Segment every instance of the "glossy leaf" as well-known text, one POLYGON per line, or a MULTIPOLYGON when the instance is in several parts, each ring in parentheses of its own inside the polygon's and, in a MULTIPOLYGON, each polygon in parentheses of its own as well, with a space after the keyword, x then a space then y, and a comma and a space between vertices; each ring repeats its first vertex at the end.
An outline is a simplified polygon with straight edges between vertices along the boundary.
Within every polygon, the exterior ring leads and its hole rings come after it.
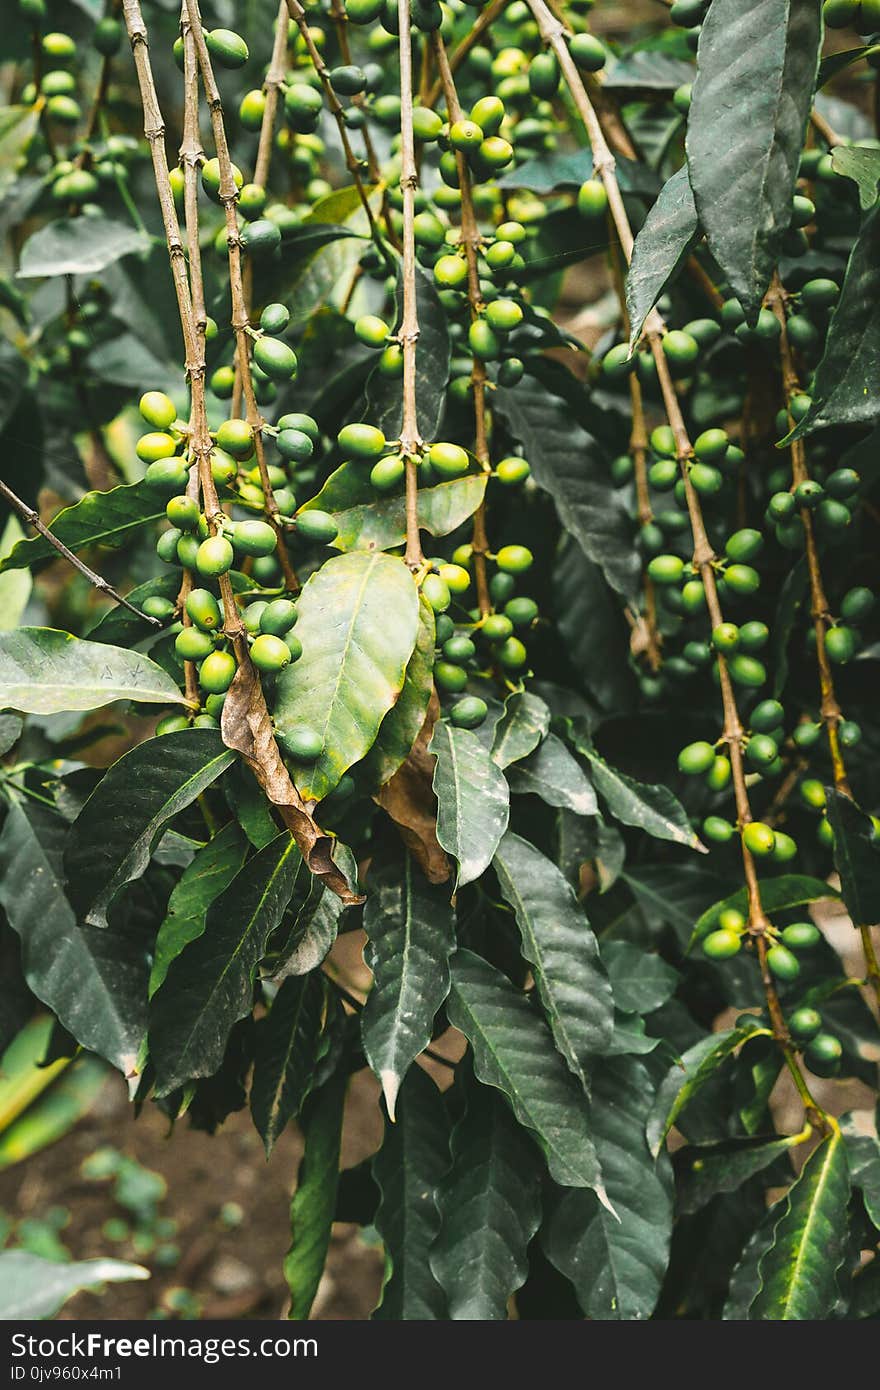
MULTIPOLYGON (((295 914, 287 939, 272 966, 272 978, 276 983, 294 975, 304 975, 317 968, 328 954, 336 938, 344 905, 338 895, 316 878, 312 878, 305 897, 295 914)), ((297 887, 306 872, 304 865, 297 880, 297 887)))
POLYGON ((424 596, 419 597, 419 623, 415 646, 406 668, 403 688, 397 701, 385 716, 370 750, 358 769, 367 785, 380 788, 390 780, 410 753, 424 723, 433 688, 433 666, 435 647, 435 621, 433 611, 424 596))
POLYGON ((749 1320, 815 1320, 827 1317, 837 1297, 836 1274, 844 1255, 850 1183, 845 1144, 839 1130, 833 1131, 813 1152, 783 1201, 771 1244, 759 1263, 760 1288, 749 1312, 749 1320))
POLYGON ((828 819, 834 834, 833 850, 835 866, 840 877, 843 900, 855 927, 872 926, 880 922, 880 851, 877 847, 874 826, 871 818, 857 807, 850 798, 829 786, 826 790, 826 804, 828 819))
MULTIPOLYGON (((75 504, 58 513, 49 524, 53 535, 74 552, 92 545, 119 547, 130 541, 137 530, 146 524, 165 519, 165 506, 158 503, 156 491, 142 482, 114 488, 107 492, 89 492, 75 504)), ((28 567, 58 554, 41 534, 20 541, 0 563, 0 572, 28 567)))
POLYGON ((210 1076, 220 1067, 232 1025, 252 1011, 255 974, 270 932, 278 925, 293 891, 301 858, 292 837, 285 831, 250 859, 208 910, 205 930, 171 964, 166 980, 151 1002, 150 1049, 156 1071, 158 1095, 167 1094, 194 1077, 210 1076))
POLYGON ((22 248, 18 273, 19 279, 63 275, 93 275, 125 256, 148 251, 150 244, 147 234, 130 225, 102 216, 59 218, 33 233, 22 248))
POLYGON ((9 807, 0 838, 0 903, 21 943, 23 973, 33 994, 50 1009, 81 1046, 100 1055, 129 1077, 136 1075, 138 1054, 146 1028, 147 956, 143 945, 120 934, 80 924, 66 896, 62 864, 62 851, 66 827, 60 818, 29 802, 26 807, 14 799, 9 807))
POLYGON ((854 1133, 845 1128, 844 1137, 852 1185, 860 1191, 869 1218, 880 1233, 880 1142, 875 1135, 854 1133))
POLYGON ((174 817, 199 797, 231 764, 235 755, 224 747, 218 731, 193 729, 168 734, 138 745, 113 764, 84 805, 72 827, 65 857, 74 905, 84 913, 86 921, 99 927, 106 926, 109 907, 123 886, 144 873, 160 835, 174 817))
POLYGON ((507 775, 511 791, 520 794, 531 793, 537 795, 549 805, 571 811, 584 818, 598 814, 598 802, 592 784, 580 765, 557 736, 551 732, 533 752, 510 768, 507 775))
POLYGON ((514 987, 501 972, 468 950, 459 950, 453 959, 452 987, 447 1007, 450 1022, 464 1034, 473 1048, 475 1073, 480 1081, 503 1092, 518 1122, 536 1134, 553 1178, 564 1186, 593 1188, 603 1203, 608 1203, 593 1137, 589 1104, 582 1088, 557 1051, 550 1030, 532 1008, 526 995, 514 987))
POLYGON ((347 1077, 341 1070, 310 1098, 300 1124, 305 1145, 290 1211, 292 1244, 284 1262, 284 1272, 291 1296, 290 1318, 301 1320, 308 1318, 324 1268, 332 1231, 339 1174, 339 1161, 347 1077))
MULTIPOLYGON (((826 882, 803 875, 789 874, 761 881, 760 887, 762 902, 765 910, 770 914, 838 895, 836 891, 826 882)), ((707 908, 697 919, 691 935, 690 948, 716 927, 724 910, 734 909, 747 914, 748 908, 747 893, 744 887, 707 908)))
POLYGON ((657 954, 653 954, 628 941, 609 941, 602 946, 601 955, 610 980, 616 1006, 624 1011, 642 1014, 648 1013, 662 1006, 675 991, 679 979, 678 972, 657 954))
POLYGON ((880 180, 880 150, 858 148, 842 145, 837 147, 831 152, 832 165, 836 173, 853 180, 858 186, 861 210, 865 212, 872 208, 877 199, 880 180))
POLYGON ((371 871, 363 922, 368 941, 364 955, 375 979, 361 1018, 362 1039, 368 1062, 382 1086, 390 1119, 394 1121, 397 1094, 410 1066, 430 1042, 435 1015, 447 997, 450 983, 449 960, 455 946, 455 918, 448 886, 430 884, 408 853, 402 863, 397 859, 371 871))
POLYGON ((631 326, 630 345, 633 349, 640 339, 648 314, 677 274, 697 237, 698 219, 687 168, 683 166, 666 183, 636 237, 626 284, 627 307, 631 326))
POLYGON ((105 1283, 147 1279, 151 1273, 141 1265, 105 1258, 98 1258, 75 1262, 60 1262, 19 1249, 0 1251, 0 1319, 10 1321, 52 1318, 69 1298, 82 1289, 100 1288, 105 1283))
POLYGON ((528 1271, 527 1248, 541 1220, 540 1183, 543 1165, 539 1150, 516 1121, 500 1096, 471 1079, 466 1084, 466 1109, 451 1135, 452 1166, 436 1190, 441 1224, 430 1258, 431 1269, 446 1295, 451 1320, 505 1320, 509 1298, 524 1282, 528 1271))
POLYGON ((437 837, 442 848, 455 858, 459 866, 458 884, 462 886, 478 878, 490 864, 496 848, 507 827, 509 812, 509 788, 504 776, 475 734, 441 720, 436 724, 429 750, 436 758, 433 786, 438 801, 437 837))
MULTIPOLYGON (((314 508, 328 511, 334 518, 339 531, 333 545, 342 551, 371 551, 391 549, 404 543, 406 534, 405 501, 403 492, 381 496, 370 483, 369 468, 362 464, 346 462, 332 473, 318 494, 303 506, 303 510, 314 508)), ((420 529, 439 537, 450 533, 472 516, 484 498, 486 487, 486 475, 472 472, 460 478, 418 489, 418 512, 420 529)))
POLYGON ((606 1063, 596 1074, 593 1089, 593 1133, 613 1213, 604 1207, 593 1193, 575 1189, 561 1194, 541 1239, 550 1261, 572 1281, 585 1316, 591 1319, 632 1321, 650 1318, 657 1301, 668 1261, 672 1222, 672 1183, 667 1159, 655 1164, 643 1139, 643 1119, 654 1089, 644 1065, 629 1057, 606 1063))
POLYGON ((509 831, 504 836, 493 861, 503 896, 514 910, 520 932, 523 954, 532 966, 539 995, 557 1047, 574 1075, 587 1087, 592 1056, 603 1051, 610 1040, 614 1025, 611 987, 599 957, 595 937, 568 883, 554 863, 528 842, 509 831))
POLYGON ((284 730, 304 725, 322 737, 324 748, 315 763, 294 765, 294 780, 304 800, 322 800, 336 786, 344 772, 368 752, 385 715, 399 697, 418 633, 419 611, 418 594, 412 576, 400 559, 377 553, 331 557, 308 581, 299 600, 297 635, 303 646, 303 656, 283 672, 277 681, 274 714, 283 741, 284 730))
POLYGON ((531 754, 547 735, 550 727, 550 712, 544 701, 529 691, 515 691, 506 701, 503 716, 495 727, 491 752, 493 760, 503 769, 531 754))
POLYGON ((689 1148, 676 1153, 679 1177, 677 1187, 677 1209, 683 1215, 699 1210, 720 1193, 735 1192, 754 1175, 763 1171, 790 1151, 798 1141, 798 1136, 787 1136, 780 1139, 736 1142, 689 1148))
POLYGON ((554 589, 556 622, 565 644, 567 655, 585 690, 602 708, 617 713, 625 712, 633 705, 635 682, 630 662, 630 632, 620 600, 605 580, 601 568, 588 558, 580 547, 569 538, 561 550, 554 568, 554 589))
POLYGON ((595 790, 605 803, 613 817, 624 824, 638 828, 655 838, 672 841, 705 852, 705 848, 692 828, 686 811, 667 787, 642 783, 610 766, 591 745, 581 740, 577 744, 578 750, 588 759, 595 790))
POLYGON ((687 141, 688 168, 696 206, 711 251, 751 321, 756 317, 791 219, 791 208, 818 66, 822 35, 820 0, 714 0, 700 31, 697 73, 688 116, 687 141))
POLYGON ((382 1195, 374 1222, 385 1244, 386 1269, 380 1302, 372 1317, 384 1321, 445 1319, 447 1315, 446 1298, 429 1265, 429 1254, 441 1224, 435 1191, 448 1166, 448 1123, 440 1093, 428 1076, 417 1067, 410 1070, 399 1094, 397 1123, 386 1125, 384 1141, 373 1160, 372 1173, 382 1195))
POLYGON ((24 627, 12 632, 0 633, 0 708, 41 715, 98 708, 117 700, 164 704, 182 703, 184 698, 176 683, 155 663, 137 652, 78 639, 65 632, 48 628, 24 627))
POLYGON ((165 980, 170 965, 188 943, 203 933, 208 909, 217 896, 227 887, 243 865, 247 849, 247 842, 236 824, 231 822, 197 852, 172 891, 164 919, 159 927, 149 984, 151 997, 165 980))
POLYGON ((711 1034, 690 1048, 668 1071, 658 1090, 647 1120, 647 1136, 650 1149, 655 1156, 659 1153, 666 1137, 680 1114, 714 1075, 720 1065, 739 1047, 750 1038, 770 1035, 770 1030, 754 1017, 747 1017, 730 1030, 711 1034))
POLYGON ((319 1051, 326 999, 326 984, 320 973, 288 978, 278 991, 267 1018, 258 1021, 254 1049, 254 1069, 250 1095, 250 1105, 254 1123, 263 1140, 268 1155, 290 1119, 298 1114, 313 1084, 315 1067, 319 1051))

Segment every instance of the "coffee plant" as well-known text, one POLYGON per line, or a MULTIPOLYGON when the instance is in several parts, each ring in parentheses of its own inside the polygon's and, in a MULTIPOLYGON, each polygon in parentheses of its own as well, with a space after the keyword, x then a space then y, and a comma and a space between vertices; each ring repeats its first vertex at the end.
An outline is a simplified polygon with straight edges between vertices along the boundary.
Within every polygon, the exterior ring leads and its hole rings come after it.
POLYGON ((281 6, 122 1, 19 0, 1 39, 10 103, 1 113, 3 554, 1 662, 3 1046, 40 1003, 54 1018, 49 1060, 91 1051, 123 1072, 134 1101, 211 1131, 247 1105, 267 1150, 294 1119, 306 1146, 290 1214, 291 1317, 308 1317, 336 1219, 376 1228, 385 1249, 380 1319, 860 1319, 880 1314, 880 1153, 876 1125, 880 908, 877 548, 880 517, 880 138, 880 4, 871 0, 661 0, 630 8, 570 0, 282 0, 281 6), (385 1136, 373 1159, 339 1174, 340 1141, 351 1077, 374 1073, 385 1136), (353 970, 349 932, 363 933, 366 971, 353 970))

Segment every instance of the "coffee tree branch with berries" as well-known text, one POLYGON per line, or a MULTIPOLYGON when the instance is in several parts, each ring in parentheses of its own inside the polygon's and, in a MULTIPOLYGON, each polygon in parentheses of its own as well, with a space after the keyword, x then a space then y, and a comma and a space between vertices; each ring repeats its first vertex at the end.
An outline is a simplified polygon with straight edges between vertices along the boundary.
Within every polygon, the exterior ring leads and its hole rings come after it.
POLYGON ((291 1122, 306 1144, 290 1210, 290 1317, 309 1317, 337 1215, 377 1230, 385 1249, 379 1319, 861 1319, 880 1313, 880 1148, 876 1117, 880 995, 880 727, 876 718, 880 228, 880 4, 865 0, 686 0, 621 8, 587 0, 282 0, 238 33, 234 5, 110 0, 105 17, 53 13, 55 0, 20 0, 6 42, 7 107, 0 111, 3 533, 0 675, 3 1047, 38 1008, 56 1019, 51 1056, 92 1051, 123 1072, 133 1101, 210 1131, 247 1106, 268 1153, 291 1122), (384 1139, 360 1170, 340 1174, 340 1141, 351 1077, 373 1072, 384 1139))

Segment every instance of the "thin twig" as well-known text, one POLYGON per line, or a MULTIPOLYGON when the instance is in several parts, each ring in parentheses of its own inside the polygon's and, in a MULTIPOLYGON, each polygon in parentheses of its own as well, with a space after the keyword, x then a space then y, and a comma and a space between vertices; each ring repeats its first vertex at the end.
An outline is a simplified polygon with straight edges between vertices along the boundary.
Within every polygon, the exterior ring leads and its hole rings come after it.
POLYGON ((815 108, 810 113, 810 122, 816 131, 830 148, 843 144, 843 138, 815 108))
POLYGON ((54 535, 41 519, 37 511, 22 500, 10 489, 6 483, 0 480, 0 494, 25 522, 34 527, 47 542, 99 591, 137 616, 153 626, 161 626, 160 621, 143 613, 120 594, 116 590, 108 581, 91 569, 74 554, 67 546, 54 535))
MULTIPOLYGON (((342 0, 330 0, 330 16, 336 35, 342 63, 348 66, 352 61, 351 52, 348 37, 348 18, 342 0)), ((381 179, 380 167, 366 121, 361 131, 369 176, 372 183, 377 184, 381 179)), ((366 101, 363 93, 357 93, 352 98, 352 104, 366 112, 366 101)))
POLYGON ((400 451, 405 463, 406 563, 415 572, 422 566, 423 560, 418 517, 418 465, 423 443, 419 430, 416 391, 416 356, 419 328, 416 292, 416 262, 414 229, 415 197, 418 184, 413 124, 413 76, 409 0, 398 0, 401 115, 401 169, 400 184, 403 206, 402 319, 398 335, 403 357, 403 413, 400 437, 400 451))
MULTIPOLYGON (((480 13, 466 35, 452 51, 449 55, 449 70, 453 75, 482 36, 504 9, 509 0, 491 0, 480 13)), ((424 104, 429 107, 435 106, 443 89, 443 80, 440 76, 428 91, 424 104)))

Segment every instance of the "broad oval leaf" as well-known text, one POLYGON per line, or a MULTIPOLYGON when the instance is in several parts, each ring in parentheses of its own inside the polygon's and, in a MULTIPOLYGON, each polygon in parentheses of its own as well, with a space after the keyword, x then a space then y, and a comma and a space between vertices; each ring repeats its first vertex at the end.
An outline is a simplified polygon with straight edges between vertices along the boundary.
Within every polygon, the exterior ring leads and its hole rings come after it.
MULTIPOLYGON (((361 464, 345 462, 332 473, 318 494, 303 506, 302 510, 319 509, 329 512, 336 522, 339 533, 332 544, 341 551, 368 551, 387 550, 403 544, 406 537, 405 499, 403 492, 381 497, 370 482, 369 471, 361 464)), ((477 511, 485 496, 488 475, 472 472, 460 478, 418 489, 419 528, 435 536, 444 536, 453 531, 477 511)))
POLYGON ((604 1204, 609 1204, 593 1139, 589 1104, 583 1089, 557 1051, 549 1029, 521 991, 517 990, 500 971, 468 950, 458 950, 452 961, 452 987, 447 1008, 450 1022, 464 1034, 474 1051, 474 1070, 479 1080, 503 1092, 520 1124, 535 1132, 554 1179, 564 1186, 592 1188, 604 1204))
POLYGON ((315 763, 295 765, 294 781, 304 800, 320 801, 331 792, 347 769, 368 753, 385 715, 402 693, 407 665, 415 647, 419 618, 418 594, 413 578, 403 561, 388 555, 355 553, 333 557, 310 577, 299 600, 297 634, 303 645, 303 656, 280 675, 276 687, 275 720, 282 742, 285 731, 302 725, 323 737, 323 750, 315 763))
MULTIPOLYGON (((106 492, 94 491, 88 493, 73 505, 58 513, 49 524, 53 535, 73 551, 92 545, 117 547, 125 544, 141 526, 164 519, 165 508, 157 505, 156 492, 143 482, 114 488, 106 492)), ((0 563, 0 572, 29 567, 43 560, 57 556, 57 552, 41 534, 20 541, 0 563)))
POLYGON ((509 788, 505 778, 478 737, 471 731, 457 728, 442 719, 436 724, 429 750, 437 759, 432 784, 438 801, 437 838, 441 846, 457 860, 459 867, 458 882, 460 886, 473 881, 481 875, 491 862, 497 846, 507 827, 509 812, 509 788))
MULTIPOLYGON (((470 1074, 465 1081, 466 1109, 451 1135, 452 1166, 439 1185, 436 1196, 440 1214, 440 1229, 430 1255, 431 1269, 447 1296, 451 1320, 505 1320, 510 1296, 524 1283, 528 1271, 527 1248, 541 1220, 541 1180, 543 1164, 539 1151, 498 1094, 479 1085, 470 1074)), ((463 1069, 461 1065, 455 1078, 458 1087, 463 1069)))
POLYGON ((302 858, 292 837, 285 831, 261 850, 257 851, 209 908, 205 929, 172 963, 166 979, 151 1002, 149 1039, 151 1056, 155 1066, 157 1096, 167 1094, 194 1078, 212 1075, 220 1067, 233 1025, 252 1011, 255 974, 269 935, 279 923, 293 892, 302 858))
POLYGON ((858 185, 861 210, 865 212, 872 208, 877 199, 880 180, 880 152, 876 149, 866 149, 841 145, 834 148, 831 156, 833 169, 840 175, 850 178, 858 185))
POLYGON ((550 728, 550 712, 545 702, 536 695, 526 690, 514 691, 506 702, 503 715, 495 727, 491 750, 493 760, 503 769, 531 754, 547 736, 550 728))
POLYGON ((71 828, 65 859, 74 905, 83 912, 86 921, 101 928, 107 925, 107 914, 114 897, 125 884, 143 875, 159 836, 174 816, 187 807, 231 765, 236 755, 224 747, 219 733, 213 730, 187 729, 143 742, 114 763, 87 800, 71 828))
POLYGON ((79 639, 63 631, 47 628, 23 627, 14 632, 0 633, 0 708, 41 715, 95 709, 117 700, 131 700, 141 703, 184 703, 184 696, 173 679, 154 662, 134 651, 79 639))
POLYGON ((397 1092, 412 1063, 430 1042, 435 1015, 449 993, 449 959, 455 947, 455 918, 447 888, 429 883, 408 853, 401 864, 398 859, 371 872, 363 922, 368 941, 364 954, 375 979, 361 1018, 362 1039, 368 1062, 382 1086, 390 1119, 394 1121, 397 1092))
POLYGON ((672 1182, 668 1160, 655 1165, 644 1141, 643 1120, 654 1090, 646 1066, 629 1057, 607 1062, 596 1072, 593 1090, 593 1134, 614 1216, 590 1192, 576 1189, 562 1194, 541 1237, 549 1260, 572 1281, 585 1316, 595 1320, 642 1320, 652 1316, 667 1267, 672 1226, 672 1182))
POLYGON ((850 1195, 850 1181, 845 1143, 837 1127, 812 1154, 783 1201, 770 1246, 760 1260, 759 1271, 761 1285, 749 1311, 749 1320, 819 1320, 828 1316, 837 1298, 836 1274, 844 1258, 847 1228, 847 1206, 850 1195))
POLYGON ((727 1032, 713 1033, 690 1048, 668 1071, 657 1092, 647 1120, 646 1132, 649 1146, 655 1156, 659 1154, 666 1137, 682 1111, 714 1074, 723 1061, 745 1042, 754 1037, 772 1036, 771 1030, 754 1017, 748 1017, 727 1032))
POLYGON ((674 278, 690 251, 698 233, 698 218, 686 164, 667 181, 635 239, 626 285, 627 307, 631 325, 630 348, 634 349, 642 334, 647 317, 659 298, 674 278))
POLYGON ((616 1006, 625 1012, 646 1014, 660 1007, 674 994, 679 978, 678 972, 658 955, 627 941, 609 941, 602 944, 601 955, 610 980, 616 1006))
POLYGON ((740 1140, 712 1145, 688 1147, 678 1151, 675 1156, 677 1179, 676 1207, 680 1214, 690 1214, 700 1209, 720 1193, 734 1192, 755 1174, 763 1171, 803 1140, 803 1136, 795 1135, 772 1140, 740 1140))
POLYGON ((150 249, 150 240, 146 232, 103 216, 60 218, 44 226, 30 236, 22 249, 18 278, 95 274, 126 255, 138 252, 144 253, 150 249))
POLYGON ((102 1056, 126 1076, 136 1076, 138 1054, 146 1029, 146 1002, 149 965, 145 948, 122 934, 80 924, 66 896, 62 866, 62 849, 66 827, 59 817, 47 814, 41 807, 29 805, 27 811, 16 801, 11 802, 0 838, 0 901, 21 944, 23 970, 30 989, 54 1014, 81 1046, 102 1056))
POLYGON ((817 73, 822 36, 821 0, 713 0, 700 32, 697 75, 693 85, 686 141, 690 180, 701 223, 713 255, 752 322, 757 315, 791 219, 791 207, 817 73))
POLYGON ((533 967, 537 988, 557 1047, 572 1072, 587 1086, 591 1058, 607 1046, 615 1028, 611 986, 600 960, 596 939, 572 890, 554 863, 528 842, 508 830, 501 842, 493 861, 503 896, 514 910, 521 935, 523 954, 533 967))
POLYGON ((513 766, 507 774, 511 792, 521 794, 534 793, 551 806, 571 811, 581 817, 595 816, 598 812, 598 803, 593 786, 583 769, 557 736, 551 732, 533 752, 513 766))
POLYGON ((254 1123, 263 1140, 268 1155, 289 1120, 298 1114, 314 1082, 314 1073, 319 1051, 326 1003, 326 982, 320 972, 287 979, 276 994, 267 1018, 258 1021, 254 1047, 254 1069, 250 1095, 250 1107, 254 1123))
POLYGON ((834 834, 833 852, 835 865, 840 877, 843 900, 855 927, 870 927, 880 922, 880 853, 877 848, 873 820, 857 807, 849 797, 831 787, 826 787, 826 803, 828 819, 834 834))

